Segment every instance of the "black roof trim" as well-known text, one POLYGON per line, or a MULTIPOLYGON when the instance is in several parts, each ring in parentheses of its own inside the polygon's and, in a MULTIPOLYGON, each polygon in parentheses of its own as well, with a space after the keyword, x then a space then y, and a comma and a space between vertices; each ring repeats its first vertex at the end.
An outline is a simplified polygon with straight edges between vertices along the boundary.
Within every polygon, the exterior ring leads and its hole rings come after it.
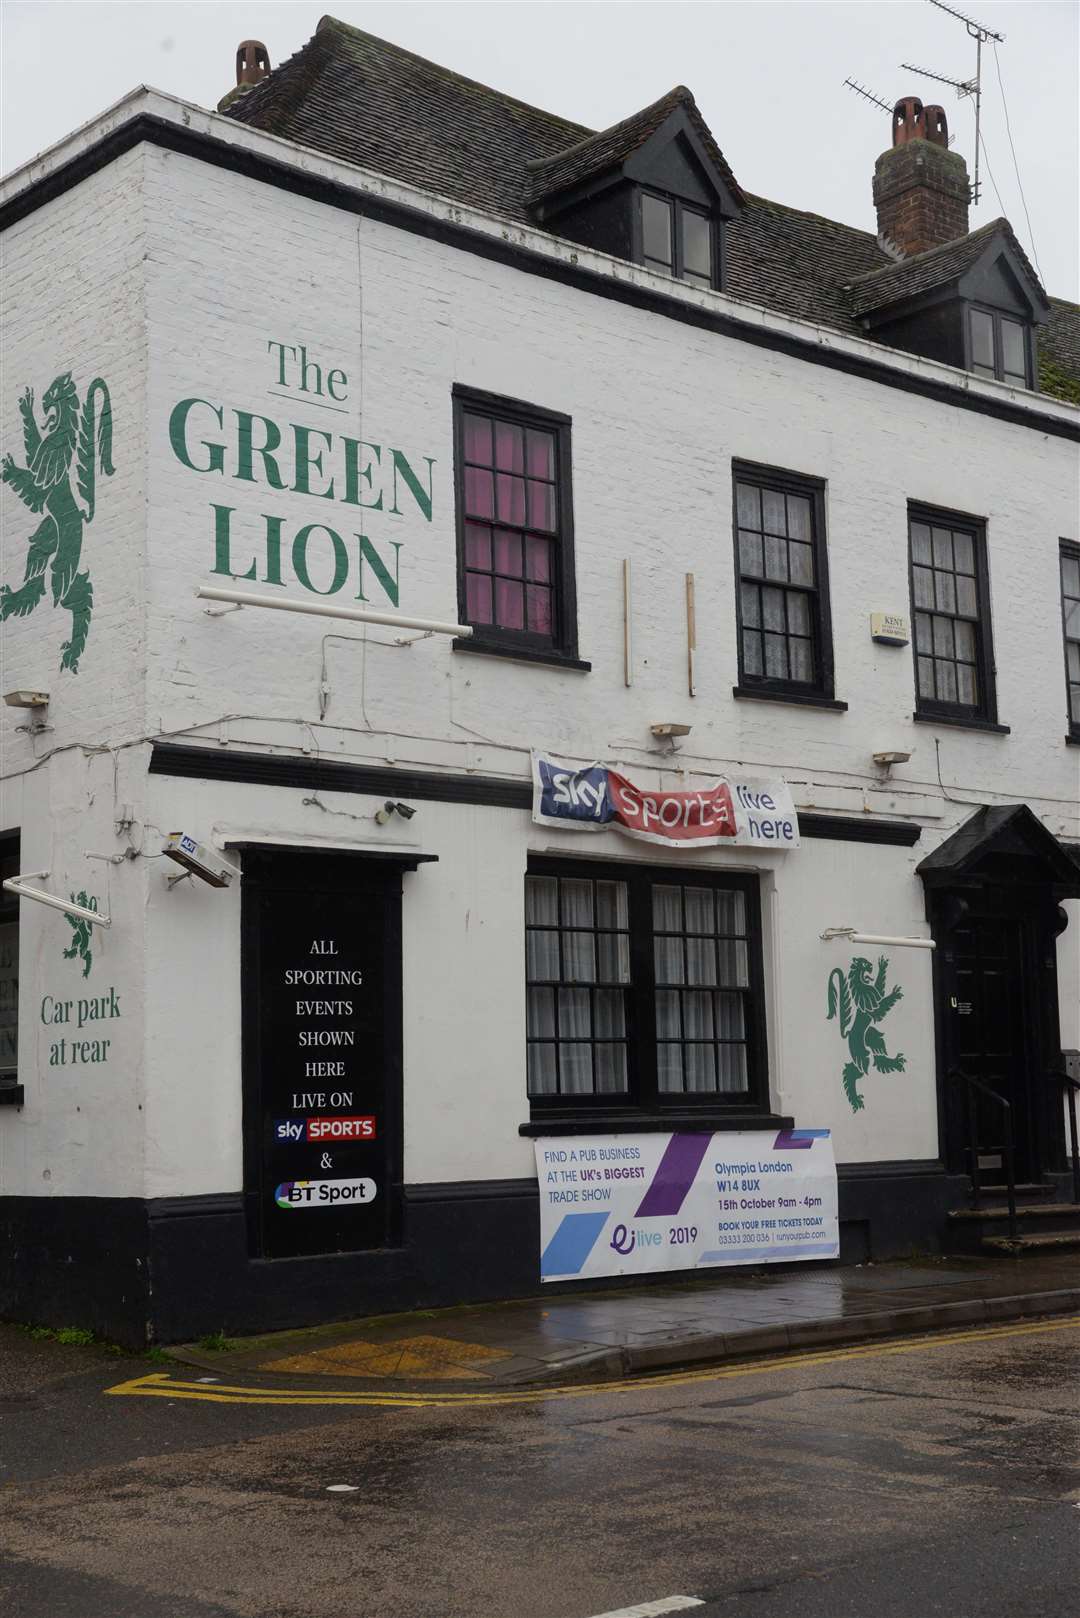
MULTIPOLYGON (((153 746, 149 770, 151 774, 313 790, 334 791, 501 808, 531 810, 533 792, 532 783, 490 777, 316 760, 289 754, 265 754, 156 741, 153 746)), ((921 827, 905 822, 880 819, 860 819, 804 813, 797 818, 804 837, 910 846, 919 840, 921 827)))

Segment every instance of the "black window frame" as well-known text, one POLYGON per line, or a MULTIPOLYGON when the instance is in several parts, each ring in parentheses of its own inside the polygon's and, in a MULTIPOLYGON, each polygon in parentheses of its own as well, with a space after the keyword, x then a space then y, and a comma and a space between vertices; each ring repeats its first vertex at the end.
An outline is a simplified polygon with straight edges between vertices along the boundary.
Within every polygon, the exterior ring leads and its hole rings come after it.
POLYGON ((454 650, 493 653, 530 661, 560 664, 584 670, 591 666, 578 658, 578 644, 572 475, 571 416, 530 403, 457 384, 452 389, 458 612, 459 622, 469 624, 466 596, 464 415, 471 412, 553 433, 555 441, 555 480, 558 532, 553 550, 555 569, 553 593, 556 632, 551 636, 489 624, 474 624, 471 636, 454 639, 454 650))
POLYGON ((735 595, 739 684, 734 688, 737 696, 768 697, 798 703, 844 705, 835 702, 835 677, 825 509, 825 480, 789 470, 735 459, 732 463, 732 541, 735 576, 735 595), (810 503, 815 582, 810 588, 747 574, 745 582, 786 589, 804 589, 812 604, 812 639, 817 675, 813 683, 747 672, 744 657, 742 585, 744 581, 739 538, 738 484, 747 483, 763 491, 767 490, 808 499, 810 503))
MULTIPOLYGON (((15 1051, 15 1060, 12 1066, 0 1069, 0 1104, 22 1105, 24 1096, 23 1086, 19 1083, 18 1070, 19 1002, 18 977, 18 964, 21 951, 20 900, 17 894, 9 890, 0 888, 0 921, 6 924, 14 923, 16 947, 16 984, 13 1022, 15 1051)), ((11 866, 10 876, 20 874, 21 838, 18 831, 0 832, 0 861, 11 866)))
POLYGON ((987 526, 985 518, 909 500, 907 508, 907 538, 909 597, 911 605, 911 640, 915 703, 914 717, 918 720, 938 720, 961 725, 997 727, 998 716, 987 541, 987 526), (912 523, 967 532, 972 536, 975 567, 977 617, 975 621, 975 665, 980 701, 973 705, 923 697, 920 690, 918 660, 920 655, 917 616, 929 613, 933 617, 966 618, 962 614, 916 604, 912 523))
POLYGON ((1034 347, 1031 323, 1015 312, 998 309, 988 305, 969 301, 966 305, 964 325, 965 368, 974 375, 983 376, 982 371, 976 369, 974 358, 974 342, 972 332, 972 315, 978 313, 990 318, 993 324, 994 379, 1012 386, 1034 387, 1034 347), (1006 376, 1004 368, 1004 345, 1001 327, 1002 320, 1020 326, 1023 337, 1025 374, 1022 382, 1018 381, 1014 372, 1006 376))
POLYGON ((722 235, 720 221, 715 213, 709 209, 653 187, 640 185, 635 188, 633 215, 633 249, 635 262, 655 273, 666 274, 688 286, 705 290, 698 278, 688 278, 685 272, 682 221, 685 212, 706 220, 709 227, 711 268, 709 290, 719 290, 721 285, 721 265, 722 235), (665 204, 670 210, 673 256, 670 271, 657 260, 646 260, 644 248, 643 201, 646 196, 665 204))
MULTIPOLYGON (((725 869, 682 868, 665 865, 529 854, 526 875, 624 882, 628 890, 630 973, 627 996, 628 1092, 546 1096, 529 1094, 526 1053, 529 1033, 522 1029, 523 1085, 533 1123, 615 1120, 631 1128, 637 1124, 690 1122, 708 1118, 724 1120, 759 1119, 769 1114, 769 1069, 760 883, 757 875, 725 869), (743 893, 745 903, 748 985, 744 992, 748 1090, 736 1092, 661 1092, 659 1088, 651 889, 655 884, 722 889, 743 893)), ((527 900, 522 882, 523 928, 527 900)), ((524 985, 529 986, 525 962, 524 985)))
POLYGON ((1074 718, 1072 707, 1072 692, 1074 685, 1080 690, 1080 682, 1072 678, 1069 667, 1069 644, 1080 646, 1080 636, 1072 636, 1067 632, 1066 601, 1072 601, 1080 598, 1066 597, 1063 563, 1068 559, 1076 562, 1080 568, 1080 543, 1062 537, 1059 541, 1059 587, 1060 593, 1066 692, 1067 740, 1080 743, 1080 715, 1074 718))

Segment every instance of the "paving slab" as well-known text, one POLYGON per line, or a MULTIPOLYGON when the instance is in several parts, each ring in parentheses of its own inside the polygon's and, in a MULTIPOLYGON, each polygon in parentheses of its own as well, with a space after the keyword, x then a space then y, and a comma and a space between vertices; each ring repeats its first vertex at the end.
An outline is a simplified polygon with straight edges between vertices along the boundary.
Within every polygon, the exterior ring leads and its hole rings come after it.
POLYGON ((228 1352, 195 1343, 166 1349, 172 1357, 222 1378, 241 1373, 272 1382, 396 1389, 500 1389, 590 1381, 765 1354, 1080 1310, 1080 1253, 1026 1259, 916 1260, 846 1268, 833 1266, 712 1276, 707 1282, 666 1282, 568 1297, 535 1298, 350 1321, 234 1341, 228 1352))

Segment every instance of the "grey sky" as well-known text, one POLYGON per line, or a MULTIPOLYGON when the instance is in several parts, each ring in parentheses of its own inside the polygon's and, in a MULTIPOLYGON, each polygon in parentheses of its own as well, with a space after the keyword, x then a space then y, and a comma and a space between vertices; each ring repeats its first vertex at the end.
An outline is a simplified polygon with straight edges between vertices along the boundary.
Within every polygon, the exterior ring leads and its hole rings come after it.
MULTIPOLYGON (((943 105, 970 170, 974 157, 971 102, 898 66, 905 60, 962 80, 974 72, 975 49, 962 24, 921 0, 724 0, 626 4, 619 0, 500 0, 463 4, 455 0, 400 0, 383 4, 191 3, 151 0, 129 5, 86 0, 8 0, 0 9, 3 49, 2 169, 9 172, 143 81, 209 107, 234 83, 234 48, 243 37, 263 39, 275 67, 311 37, 323 10, 502 90, 591 126, 606 127, 680 83, 687 83, 744 189, 868 229, 875 228, 870 186, 875 158, 889 142, 888 118, 842 86, 850 74, 888 101, 908 92, 943 105)), ((1000 66, 1036 251, 1049 292, 1076 299, 1080 277, 1080 8, 1072 0, 954 1, 1004 38, 997 65, 992 45, 984 50, 983 126, 989 162, 973 226, 1004 212, 1030 253, 1031 245, 1008 139, 996 67, 1000 66)))

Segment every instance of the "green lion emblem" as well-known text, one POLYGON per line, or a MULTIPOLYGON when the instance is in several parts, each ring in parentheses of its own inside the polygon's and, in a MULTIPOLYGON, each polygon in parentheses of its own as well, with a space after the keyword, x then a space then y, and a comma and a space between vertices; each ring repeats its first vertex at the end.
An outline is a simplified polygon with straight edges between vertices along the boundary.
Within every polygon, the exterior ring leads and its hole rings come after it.
POLYGON ((63 643, 61 665, 75 673, 86 643, 92 614, 93 592, 88 571, 79 572, 84 524, 93 521, 95 505, 95 460, 103 475, 112 476, 112 412, 107 384, 99 377, 91 383, 80 413, 77 391, 69 372, 55 378, 42 398, 46 426, 43 435, 35 420, 33 391, 27 387, 19 401, 27 465, 19 468, 10 454, 4 454, 0 476, 33 513, 47 512, 44 520, 29 538, 23 583, 17 590, 0 584, 0 621, 31 613, 45 593, 45 572, 51 558, 52 603, 72 613, 71 638, 63 643), (69 486, 72 458, 76 456, 76 484, 82 507, 69 486))
POLYGON ((854 1112, 862 1110, 865 1104, 857 1088, 860 1079, 866 1076, 872 1064, 876 1071, 883 1073, 903 1072, 906 1067, 906 1057, 900 1052, 894 1058, 888 1055, 882 1035, 874 1025, 882 1020, 903 996, 902 988, 896 987, 886 994, 885 983, 889 961, 883 956, 879 958, 876 979, 872 978, 871 963, 864 958, 854 958, 846 976, 840 968, 834 968, 828 979, 828 1020, 839 1016, 841 1036, 846 1038, 851 1059, 844 1067, 842 1076, 845 1094, 854 1112))
MULTIPOLYGON (((90 972, 93 958, 91 948, 92 924, 85 919, 67 915, 66 919, 74 931, 71 946, 62 952, 65 959, 81 959, 83 963, 82 977, 86 978, 90 972)), ((98 911, 97 898, 80 890, 79 894, 71 893, 71 900, 89 910, 98 911)))

